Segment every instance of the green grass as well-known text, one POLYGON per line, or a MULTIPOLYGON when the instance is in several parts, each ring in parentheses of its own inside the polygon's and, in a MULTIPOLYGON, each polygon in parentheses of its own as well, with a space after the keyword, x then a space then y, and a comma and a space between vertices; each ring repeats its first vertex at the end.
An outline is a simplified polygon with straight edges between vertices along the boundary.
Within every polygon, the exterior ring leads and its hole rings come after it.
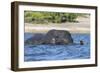
POLYGON ((77 22, 76 19, 78 16, 84 16, 87 14, 77 13, 67 13, 53 12, 42 12, 30 11, 25 11, 24 14, 25 19, 24 17, 25 23, 29 23, 40 24, 44 24, 55 23, 59 23, 72 22, 77 22))

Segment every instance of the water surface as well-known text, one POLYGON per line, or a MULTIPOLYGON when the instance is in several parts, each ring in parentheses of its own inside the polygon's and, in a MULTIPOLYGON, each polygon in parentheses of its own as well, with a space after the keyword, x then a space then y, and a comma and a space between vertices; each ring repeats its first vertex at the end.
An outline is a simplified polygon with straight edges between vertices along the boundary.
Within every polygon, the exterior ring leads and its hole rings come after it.
MULTIPOLYGON (((73 38, 75 44, 67 45, 24 45, 24 61, 42 61, 47 60, 45 61, 52 60, 63 60, 78 59, 89 59, 90 57, 90 34, 72 34, 72 38, 73 38), (80 40, 83 40, 84 41, 84 45, 80 45, 80 40)), ((25 33, 24 39, 25 41, 33 36, 35 36, 31 33, 25 33)))

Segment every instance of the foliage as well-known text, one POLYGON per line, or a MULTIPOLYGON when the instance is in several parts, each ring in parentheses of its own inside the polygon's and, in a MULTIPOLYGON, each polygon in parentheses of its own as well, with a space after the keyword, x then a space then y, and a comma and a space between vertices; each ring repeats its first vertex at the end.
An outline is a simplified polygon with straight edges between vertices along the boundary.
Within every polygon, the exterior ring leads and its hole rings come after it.
POLYGON ((59 23, 72 22, 76 22, 76 18, 81 15, 82 15, 84 14, 74 13, 67 13, 53 12, 37 12, 33 11, 35 12, 31 11, 25 11, 24 15, 25 17, 25 22, 28 23, 36 23, 36 24, 40 23, 44 24, 44 23, 48 24, 46 23, 59 23))

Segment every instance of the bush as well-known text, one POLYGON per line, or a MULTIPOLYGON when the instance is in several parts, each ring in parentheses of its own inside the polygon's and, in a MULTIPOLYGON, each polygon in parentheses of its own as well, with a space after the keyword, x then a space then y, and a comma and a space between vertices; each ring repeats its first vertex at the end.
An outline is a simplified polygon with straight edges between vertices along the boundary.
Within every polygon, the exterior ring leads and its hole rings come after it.
POLYGON ((76 21, 76 18, 81 14, 73 13, 66 13, 52 12, 35 12, 29 11, 25 11, 25 15, 24 13, 25 18, 25 22, 28 23, 38 23, 36 24, 40 23, 44 23, 42 24, 47 23, 45 24, 50 23, 59 23, 72 22, 76 21))

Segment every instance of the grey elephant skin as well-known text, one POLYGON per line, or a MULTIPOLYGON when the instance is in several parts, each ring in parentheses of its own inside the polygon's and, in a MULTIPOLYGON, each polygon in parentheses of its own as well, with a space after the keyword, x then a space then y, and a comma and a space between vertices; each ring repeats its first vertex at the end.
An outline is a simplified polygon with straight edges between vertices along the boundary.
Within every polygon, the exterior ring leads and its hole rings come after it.
POLYGON ((30 38, 25 41, 25 44, 28 44, 33 45, 31 44, 35 45, 46 44, 52 44, 59 45, 72 44, 73 42, 73 40, 69 31, 63 30, 51 30, 49 31, 45 34, 40 34, 42 33, 38 34, 34 34, 34 36, 30 38))

